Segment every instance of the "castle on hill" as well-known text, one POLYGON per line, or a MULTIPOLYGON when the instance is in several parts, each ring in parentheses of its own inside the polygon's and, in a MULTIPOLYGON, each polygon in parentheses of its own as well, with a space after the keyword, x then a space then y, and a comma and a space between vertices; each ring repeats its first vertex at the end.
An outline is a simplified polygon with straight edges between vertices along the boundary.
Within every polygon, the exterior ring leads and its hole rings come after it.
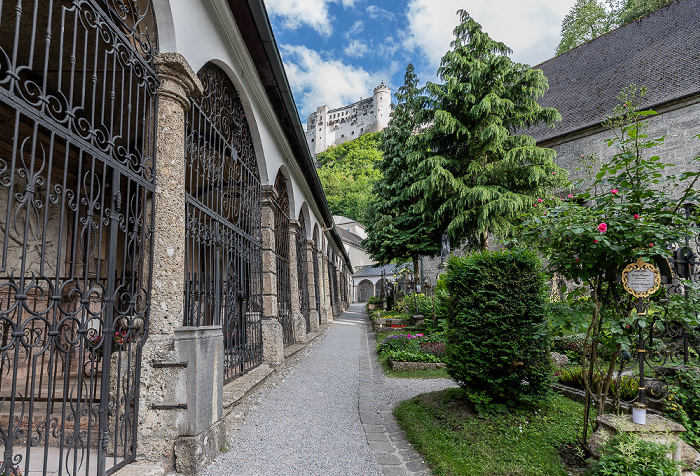
POLYGON ((386 128, 390 120, 391 108, 391 89, 382 83, 374 89, 372 97, 335 109, 331 109, 327 106, 318 107, 315 113, 310 114, 307 120, 306 140, 311 154, 315 157, 329 148, 357 138, 364 133, 381 131, 386 128))

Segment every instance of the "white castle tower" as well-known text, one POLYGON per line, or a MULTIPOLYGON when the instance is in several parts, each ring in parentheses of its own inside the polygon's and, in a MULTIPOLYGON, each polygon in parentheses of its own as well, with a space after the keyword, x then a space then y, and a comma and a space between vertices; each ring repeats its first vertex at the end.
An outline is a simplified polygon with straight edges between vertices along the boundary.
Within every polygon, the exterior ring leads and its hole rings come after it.
POLYGON ((355 103, 332 110, 325 106, 318 107, 316 112, 311 114, 307 119, 307 125, 306 138, 309 149, 314 157, 331 147, 356 138, 365 133, 381 131, 388 126, 391 113, 391 89, 382 83, 374 89, 372 98, 362 99, 355 103))

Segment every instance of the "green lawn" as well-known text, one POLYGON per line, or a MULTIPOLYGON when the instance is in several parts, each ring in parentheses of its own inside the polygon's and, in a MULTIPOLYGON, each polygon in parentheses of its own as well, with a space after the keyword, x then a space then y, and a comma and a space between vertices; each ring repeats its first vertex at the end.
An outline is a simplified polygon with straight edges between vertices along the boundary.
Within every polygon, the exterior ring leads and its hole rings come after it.
POLYGON ((424 394, 403 402, 393 412, 411 442, 432 468, 435 475, 506 476, 544 475, 551 476, 567 474, 558 456, 559 447, 575 443, 582 416, 582 405, 557 395, 549 403, 534 411, 524 411, 514 414, 499 414, 483 418, 476 415, 471 404, 463 399, 461 389, 449 389, 444 391, 424 394))

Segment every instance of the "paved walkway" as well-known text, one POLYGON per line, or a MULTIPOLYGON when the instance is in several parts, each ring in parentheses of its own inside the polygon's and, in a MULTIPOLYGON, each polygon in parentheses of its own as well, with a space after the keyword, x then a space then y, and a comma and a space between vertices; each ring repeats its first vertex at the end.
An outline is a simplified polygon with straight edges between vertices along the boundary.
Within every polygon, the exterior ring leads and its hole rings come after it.
POLYGON ((229 448, 206 470, 205 475, 356 475, 360 476, 387 475, 429 475, 430 471, 405 438, 390 411, 396 403, 418 394, 453 386, 452 381, 445 379, 388 379, 382 373, 377 362, 373 335, 369 331, 369 324, 363 305, 355 304, 328 328, 325 334, 288 360, 282 368, 246 397, 234 410, 237 422, 229 431, 229 448))

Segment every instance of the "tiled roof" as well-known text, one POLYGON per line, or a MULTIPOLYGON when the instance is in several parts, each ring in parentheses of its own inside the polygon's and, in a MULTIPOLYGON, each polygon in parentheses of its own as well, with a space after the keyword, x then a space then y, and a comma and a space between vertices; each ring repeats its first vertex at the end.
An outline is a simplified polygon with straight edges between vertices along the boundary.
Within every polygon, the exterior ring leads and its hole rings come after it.
POLYGON ((336 227, 336 229, 341 239, 342 240, 354 245, 358 247, 361 247, 362 238, 359 236, 342 228, 336 227))
POLYGON ((542 69, 549 82, 549 90, 539 101, 540 105, 558 108, 563 120, 553 129, 541 127, 531 129, 527 132, 540 142, 579 130, 603 122, 617 103, 617 97, 622 88, 633 83, 648 88, 648 93, 643 107, 652 107, 700 92, 700 0, 677 0, 669 5, 534 67, 542 69))
POLYGON ((403 263, 399 264, 375 265, 359 267, 352 276, 354 277, 370 277, 381 276, 383 271, 385 276, 390 277, 404 269, 412 270, 412 265, 409 263, 403 263))

